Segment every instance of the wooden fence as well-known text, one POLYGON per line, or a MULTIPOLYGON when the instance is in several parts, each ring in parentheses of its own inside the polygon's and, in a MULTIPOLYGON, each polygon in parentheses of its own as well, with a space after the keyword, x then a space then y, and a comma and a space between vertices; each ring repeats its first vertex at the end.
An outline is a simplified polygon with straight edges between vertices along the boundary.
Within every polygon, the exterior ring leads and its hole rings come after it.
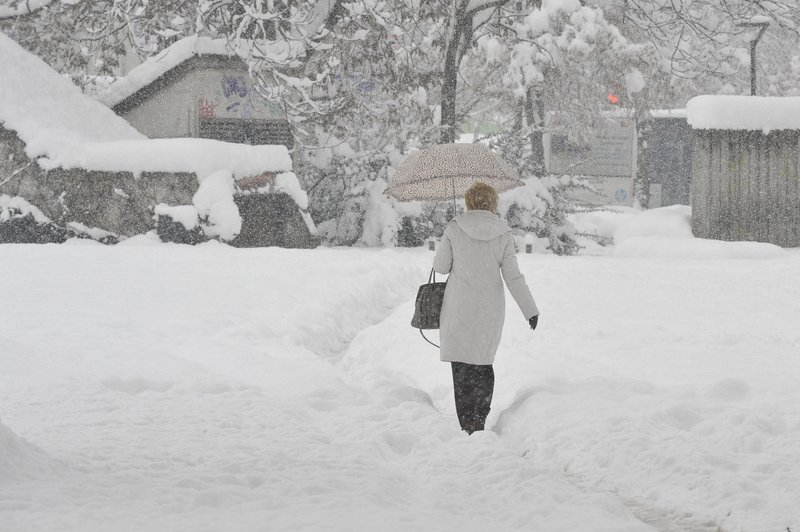
POLYGON ((693 232, 696 237, 723 240, 739 240, 767 242, 786 247, 800 247, 800 130, 783 130, 765 134, 759 131, 693 130, 693 160, 691 194, 693 232))

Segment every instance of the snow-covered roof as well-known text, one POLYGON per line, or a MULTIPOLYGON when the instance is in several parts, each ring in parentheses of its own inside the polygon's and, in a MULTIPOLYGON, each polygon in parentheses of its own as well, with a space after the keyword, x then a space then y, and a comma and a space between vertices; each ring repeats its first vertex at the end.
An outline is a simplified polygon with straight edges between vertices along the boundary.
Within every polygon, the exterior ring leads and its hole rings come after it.
POLYGON ((0 125, 15 132, 26 145, 26 153, 31 158, 46 157, 58 160, 67 157, 80 144, 90 142, 145 139, 145 137, 137 131, 126 121, 101 104, 85 96, 71 81, 54 70, 38 57, 25 50, 4 34, 0 34, 0 125))
POLYGON ((690 100, 687 105, 688 123, 695 129, 746 130, 769 132, 775 130, 800 129, 800 97, 768 97, 746 96, 699 96, 690 100))
POLYGON ((656 109, 650 111, 650 115, 654 118, 678 118, 687 119, 687 113, 686 109, 656 109))
POLYGON ((238 178, 268 172, 291 171, 292 161, 285 146, 251 146, 204 139, 148 139, 105 105, 86 96, 71 81, 54 70, 36 56, 26 51, 5 35, 0 33, 0 127, 14 131, 25 144, 26 155, 45 169, 60 168, 77 168, 102 171, 128 171, 137 175, 145 171, 194 172, 201 179, 218 170, 227 169, 238 178))
POLYGON ((21 47, 5 35, 0 32, 0 70, 3 74, 0 78, 0 123, 7 129, 14 130, 27 146, 28 156, 32 158, 44 156, 57 158, 72 149, 77 144, 91 141, 144 139, 143 135, 105 106, 87 97, 68 79, 51 68, 43 61, 21 47))
POLYGON ((133 69, 124 77, 119 79, 113 83, 105 90, 98 93, 96 99, 109 107, 113 107, 127 98, 149 85, 168 72, 193 57, 206 55, 230 57, 237 55, 226 39, 214 39, 204 36, 192 35, 176 42, 155 56, 148 59, 133 69))

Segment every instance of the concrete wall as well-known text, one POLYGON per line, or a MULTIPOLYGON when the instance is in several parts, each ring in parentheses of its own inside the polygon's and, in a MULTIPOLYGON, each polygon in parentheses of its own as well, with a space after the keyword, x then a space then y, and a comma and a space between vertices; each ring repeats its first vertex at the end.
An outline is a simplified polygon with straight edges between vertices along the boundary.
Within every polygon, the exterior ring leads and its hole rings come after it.
POLYGON ((28 158, 24 151, 25 144, 12 132, 7 130, 0 126, 0 194, 15 196, 18 189, 31 194, 35 193, 37 188, 30 185, 35 182, 36 177, 41 170, 28 158))
POLYGON ((694 130, 691 196, 693 233, 698 237, 725 240, 742 240, 767 242, 787 247, 800 247, 800 131, 778 131, 765 135, 759 131, 694 130))
POLYGON ((129 172, 100 172, 77 169, 66 170, 56 169, 46 172, 24 155, 24 144, 11 132, 0 127, 0 194, 21 197, 37 207, 54 222, 62 225, 73 221, 126 236, 144 233, 153 228, 152 209, 158 203, 167 203, 172 205, 191 204, 192 197, 198 187, 198 181, 194 173, 145 173, 137 179, 129 172))
POLYGON ((125 105, 117 112, 139 131, 150 138, 199 137, 199 118, 223 118, 285 120, 285 116, 279 107, 264 100, 253 89, 248 71, 244 65, 236 66, 236 61, 194 60, 191 65, 178 67, 166 75, 167 83, 138 100, 135 106, 125 105))
MULTIPOLYGON (((127 172, 107 172, 55 169, 46 172, 25 156, 24 145, 14 133, 0 127, 0 194, 19 196, 38 208, 55 223, 63 227, 70 222, 79 222, 91 228, 99 228, 125 237, 145 233, 155 228, 154 207, 161 202, 170 205, 190 205, 199 185, 194 173, 168 173, 160 172, 144 173, 138 178, 127 172)), ((294 200, 285 193, 270 194, 244 194, 234 197, 244 222, 242 232, 232 244, 241 247, 273 246, 311 248, 318 245, 318 239, 311 235, 294 200)))

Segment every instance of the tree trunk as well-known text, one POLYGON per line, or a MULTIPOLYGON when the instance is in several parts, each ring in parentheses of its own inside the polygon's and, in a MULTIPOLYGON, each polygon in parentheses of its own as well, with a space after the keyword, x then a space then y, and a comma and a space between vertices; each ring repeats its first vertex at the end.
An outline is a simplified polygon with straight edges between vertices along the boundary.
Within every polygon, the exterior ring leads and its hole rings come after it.
POLYGON ((545 173, 545 157, 543 141, 544 133, 544 120, 545 106, 541 91, 533 87, 528 87, 526 92, 525 109, 526 120, 530 131, 531 153, 532 169, 535 176, 542 177, 545 173))
POLYGON ((441 113, 440 124, 442 128, 440 135, 440 143, 453 143, 455 140, 456 128, 456 103, 457 81, 460 59, 458 55, 459 46, 457 41, 460 39, 460 32, 456 28, 453 40, 449 43, 446 53, 441 94, 441 113))
POLYGON ((456 106, 457 84, 460 63, 466 51, 466 42, 471 38, 473 17, 471 13, 465 13, 467 2, 462 2, 460 6, 456 7, 456 11, 452 20, 452 34, 446 49, 441 96, 441 116, 440 120, 441 130, 439 143, 454 143, 456 137, 457 119, 456 106))

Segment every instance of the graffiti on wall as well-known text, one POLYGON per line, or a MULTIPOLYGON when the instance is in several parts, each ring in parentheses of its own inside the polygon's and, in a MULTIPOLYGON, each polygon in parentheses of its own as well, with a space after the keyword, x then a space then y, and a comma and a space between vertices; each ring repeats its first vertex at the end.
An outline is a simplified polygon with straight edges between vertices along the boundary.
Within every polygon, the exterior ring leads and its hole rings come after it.
POLYGON ((243 98, 247 96, 248 92, 247 83, 243 76, 238 76, 227 74, 225 74, 222 79, 223 93, 225 97, 229 99, 235 97, 243 98))
POLYGON ((202 97, 198 98, 198 110, 200 118, 216 118, 216 107, 214 103, 202 97))
POLYGON ((240 72, 214 72, 211 80, 204 88, 204 93, 198 100, 198 113, 201 118, 279 119, 286 118, 280 108, 276 105, 261 98, 252 88, 249 76, 240 72))

